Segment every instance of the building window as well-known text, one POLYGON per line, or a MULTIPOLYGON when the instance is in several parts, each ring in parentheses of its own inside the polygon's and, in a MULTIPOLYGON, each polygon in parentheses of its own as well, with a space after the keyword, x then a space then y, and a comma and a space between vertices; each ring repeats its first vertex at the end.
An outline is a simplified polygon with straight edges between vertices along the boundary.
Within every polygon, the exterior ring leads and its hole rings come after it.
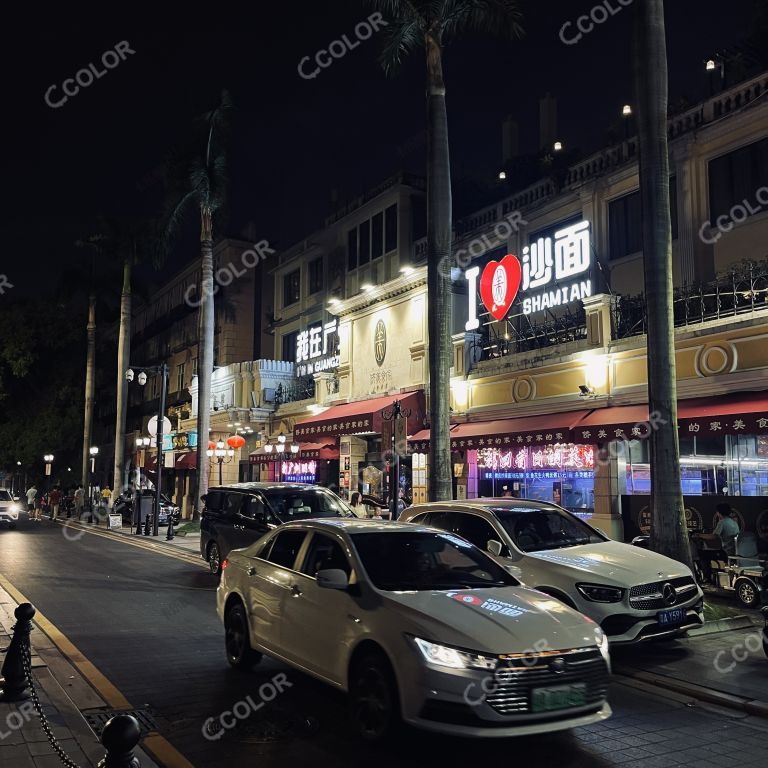
POLYGON ((300 300, 300 270, 297 269, 283 277, 283 306, 286 307, 292 305, 300 300))
POLYGON ((185 384, 185 364, 183 363, 177 366, 177 383, 176 390, 180 392, 184 390, 185 384))
POLYGON ((359 265, 367 264, 370 259, 370 221, 366 220, 360 224, 358 237, 359 241, 359 265))
POLYGON ((373 217, 371 221, 371 260, 375 259, 379 257, 383 254, 384 243, 383 236, 383 213, 381 212, 373 217))
POLYGON ((760 188, 768 184, 768 137, 722 156, 709 161, 709 194, 710 222, 715 222, 719 216, 728 216, 735 205, 742 205, 749 214, 764 209, 756 200, 755 195, 760 188), (750 206, 744 205, 745 201, 749 202, 750 206))
POLYGON ((298 332, 292 332, 282 336, 282 355, 281 360, 286 361, 295 362, 296 356, 296 348, 298 332))
POLYGON ((348 231, 347 249, 348 259, 348 270, 354 270, 357 268, 358 261, 357 228, 348 231))
POLYGON ((323 286, 323 258, 319 257, 309 263, 309 293, 312 294, 322 290, 323 286))
POLYGON ((388 253, 397 249, 397 232, 398 228, 397 221, 397 203, 386 208, 385 217, 385 252, 388 253))
MULTIPOLYGON (((609 259, 613 260, 642 251, 642 216, 640 191, 638 190, 609 202, 609 259)), ((672 238, 676 239, 678 235, 676 177, 671 175, 669 183, 672 238)))

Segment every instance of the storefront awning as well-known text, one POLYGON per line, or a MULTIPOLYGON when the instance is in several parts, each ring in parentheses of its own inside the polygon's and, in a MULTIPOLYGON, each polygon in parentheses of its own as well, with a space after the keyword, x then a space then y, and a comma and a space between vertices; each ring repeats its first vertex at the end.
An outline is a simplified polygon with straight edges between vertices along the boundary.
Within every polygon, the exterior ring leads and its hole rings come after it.
POLYGON ((313 459, 318 460, 337 460, 339 457, 339 448, 335 441, 331 442, 301 443, 298 454, 294 454, 290 452, 278 452, 273 449, 271 452, 266 452, 263 447, 249 454, 249 464, 267 463, 282 460, 296 460, 297 458, 301 460, 313 459))
POLYGON ((393 402, 398 399, 403 410, 410 409, 412 416, 420 422, 424 413, 424 397, 423 390, 381 397, 333 406, 320 414, 301 420, 294 426, 293 433, 294 440, 330 437, 360 433, 381 433, 382 411, 391 409, 393 402))
POLYGON ((191 451, 177 454, 175 461, 175 469, 180 470, 196 470, 197 464, 197 456, 196 451, 191 451))
MULTIPOLYGON (((678 423, 681 435, 752 434, 768 433, 768 391, 733 393, 717 397, 687 399, 678 402, 678 423)), ((648 437, 656 421, 649 416, 648 404, 600 408, 592 411, 574 426, 575 442, 597 442, 626 439, 642 439, 648 437)))
MULTIPOLYGON (((451 448, 456 450, 517 445, 536 445, 577 442, 573 439, 573 426, 589 414, 588 410, 579 410, 560 413, 486 421, 467 422, 453 425, 451 429, 451 448)), ((429 430, 421 430, 409 438, 409 443, 413 451, 427 450, 429 443, 429 430)))

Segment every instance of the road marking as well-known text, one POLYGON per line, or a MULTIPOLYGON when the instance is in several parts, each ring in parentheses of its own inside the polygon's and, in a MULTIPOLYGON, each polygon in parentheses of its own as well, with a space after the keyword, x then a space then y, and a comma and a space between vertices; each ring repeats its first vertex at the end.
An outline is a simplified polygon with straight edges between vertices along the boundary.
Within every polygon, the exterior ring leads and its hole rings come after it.
POLYGON ((209 570, 208 566, 201 558, 197 558, 194 554, 182 552, 177 553, 168 551, 163 548, 153 546, 154 542, 139 541, 135 541, 132 537, 108 533, 72 522, 63 522, 55 521, 64 527, 68 527, 110 540, 119 542, 179 560, 188 564, 192 564, 205 570, 209 570))
MULTIPOLYGON (((58 649, 78 670, 97 692, 109 707, 118 710, 134 709, 130 703, 114 684, 91 662, 80 651, 57 627, 37 609, 34 620, 40 629, 54 644, 58 649)), ((151 732, 140 743, 167 768, 194 768, 193 764, 188 761, 166 738, 155 732, 151 732)), ((4 575, 0 573, 0 584, 17 603, 32 603, 4 575)))

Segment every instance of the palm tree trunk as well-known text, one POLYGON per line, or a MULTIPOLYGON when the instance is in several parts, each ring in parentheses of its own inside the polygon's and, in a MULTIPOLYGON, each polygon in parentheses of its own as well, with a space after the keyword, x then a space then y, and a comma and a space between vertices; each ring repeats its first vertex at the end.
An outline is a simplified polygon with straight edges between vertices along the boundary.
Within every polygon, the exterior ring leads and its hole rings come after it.
POLYGON ((117 362, 116 413, 113 483, 113 500, 115 500, 125 486, 127 479, 125 473, 125 438, 128 389, 126 385, 125 373, 130 364, 130 340, 132 316, 131 280, 132 262, 132 254, 128 254, 124 262, 123 273, 123 284, 121 296, 120 321, 117 362))
POLYGON ((197 486, 194 517, 198 517, 203 505, 202 496, 207 493, 209 476, 209 464, 207 454, 209 437, 211 402, 211 386, 214 351, 214 312, 213 253, 211 211, 209 206, 201 205, 201 295, 199 333, 198 381, 198 404, 197 427, 198 431, 197 452, 197 486))
POLYGON ((639 164, 642 211, 644 271, 647 320, 647 343, 649 411, 657 416, 658 429, 652 429, 649 439, 651 486, 651 548, 691 566, 692 562, 681 487, 679 448, 677 427, 676 372, 673 305, 672 250, 667 132, 668 83, 663 0, 645 0, 635 5, 635 79, 638 107, 639 164))
POLYGON ((89 487, 89 469, 92 423, 95 394, 95 366, 96 298, 92 293, 89 297, 89 304, 87 330, 87 348, 85 394, 84 424, 82 460, 82 483, 84 490, 89 487))
POLYGON ((452 205, 449 146, 445 92, 442 68, 442 52, 439 40, 428 34, 426 40, 428 79, 428 167, 427 171, 428 329, 428 357, 430 372, 430 442, 429 497, 432 501, 451 500, 452 494, 449 393, 452 358, 451 283, 452 205))

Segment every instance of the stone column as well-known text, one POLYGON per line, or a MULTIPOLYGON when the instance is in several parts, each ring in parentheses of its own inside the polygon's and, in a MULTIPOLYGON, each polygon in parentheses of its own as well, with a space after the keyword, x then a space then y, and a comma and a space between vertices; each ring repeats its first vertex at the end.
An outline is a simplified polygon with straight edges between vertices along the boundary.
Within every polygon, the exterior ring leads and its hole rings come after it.
POLYGON ((620 495, 621 491, 616 450, 605 448, 596 450, 595 456, 596 460, 594 482, 594 513, 590 522, 594 526, 603 530, 609 537, 618 541, 623 541, 623 524, 620 512, 620 495))
POLYGON ((613 297, 607 294, 599 294, 583 299, 586 316, 587 338, 590 347, 607 347, 612 339, 612 321, 611 312, 613 305, 613 297))

